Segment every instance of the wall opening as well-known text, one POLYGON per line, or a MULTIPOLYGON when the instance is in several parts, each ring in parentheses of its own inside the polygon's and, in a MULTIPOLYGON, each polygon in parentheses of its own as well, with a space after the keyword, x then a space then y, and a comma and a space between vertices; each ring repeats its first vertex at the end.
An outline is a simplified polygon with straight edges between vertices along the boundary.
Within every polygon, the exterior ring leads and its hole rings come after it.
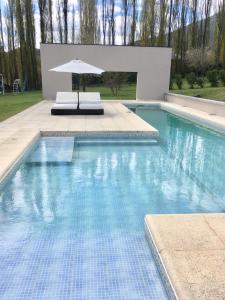
MULTIPOLYGON (((86 75, 80 75, 80 91, 91 92, 100 92, 102 99, 129 100, 136 100, 137 72, 104 72, 101 76, 85 74, 86 75)), ((78 89, 78 74, 72 74, 72 90, 74 91, 78 89)))

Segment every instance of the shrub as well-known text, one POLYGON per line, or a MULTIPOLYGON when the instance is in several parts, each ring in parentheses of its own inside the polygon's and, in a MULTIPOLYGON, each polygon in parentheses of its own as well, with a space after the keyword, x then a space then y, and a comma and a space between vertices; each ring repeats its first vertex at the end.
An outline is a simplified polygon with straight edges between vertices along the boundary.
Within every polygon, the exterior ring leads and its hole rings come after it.
POLYGON ((175 81, 177 85, 178 89, 182 89, 183 81, 182 76, 179 74, 178 73, 175 77, 175 81))
POLYGON ((210 83, 212 87, 217 87, 219 82, 219 72, 216 70, 212 70, 208 71, 206 75, 208 80, 210 83))
POLYGON ((221 70, 219 73, 219 78, 225 87, 225 70, 221 70))
POLYGON ((203 88, 204 87, 205 79, 204 77, 196 77, 196 84, 201 88, 203 88))
POLYGON ((173 90, 174 78, 172 77, 170 77, 170 81, 169 88, 171 90, 173 90))
POLYGON ((195 73, 191 72, 192 73, 187 74, 186 78, 189 85, 192 90, 194 87, 195 81, 196 83, 196 78, 195 73))

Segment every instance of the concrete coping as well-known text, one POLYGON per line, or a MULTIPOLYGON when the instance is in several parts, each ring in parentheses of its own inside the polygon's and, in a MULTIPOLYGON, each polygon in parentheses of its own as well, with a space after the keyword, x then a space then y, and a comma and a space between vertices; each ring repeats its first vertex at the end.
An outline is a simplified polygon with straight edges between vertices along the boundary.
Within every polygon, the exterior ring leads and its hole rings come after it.
POLYGON ((145 218, 145 228, 146 236, 149 242, 153 254, 158 253, 157 262, 161 261, 160 273, 165 267, 163 275, 170 284, 170 291, 174 291, 173 299, 187 300, 192 299, 216 299, 220 300, 225 299, 225 229, 225 214, 186 214, 168 215, 147 215, 145 218))
POLYGON ((165 99, 168 96, 174 96, 172 97, 182 98, 187 100, 191 100, 204 103, 207 104, 213 105, 220 106, 224 108, 225 108, 225 102, 221 101, 214 100, 210 99, 202 98, 191 96, 184 95, 180 94, 172 93, 166 93, 165 95, 165 99))
POLYGON ((5 178, 15 166, 18 161, 22 158, 26 151, 29 150, 32 145, 33 144, 37 141, 40 136, 40 134, 39 130, 33 129, 20 129, 7 139, 4 140, 0 145, 0 156, 1 160, 0 167, 0 182, 2 182, 5 178))

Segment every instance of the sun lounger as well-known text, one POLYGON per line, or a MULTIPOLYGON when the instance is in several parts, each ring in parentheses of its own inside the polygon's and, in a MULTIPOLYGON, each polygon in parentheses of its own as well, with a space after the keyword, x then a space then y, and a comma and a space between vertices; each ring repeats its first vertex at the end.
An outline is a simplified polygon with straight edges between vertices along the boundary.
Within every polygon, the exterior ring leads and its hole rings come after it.
POLYGON ((101 102, 100 95, 99 93, 84 93, 82 91, 79 95, 80 104, 78 109, 78 100, 77 93, 58 92, 57 94, 56 101, 51 110, 51 114, 54 115, 100 115, 104 114, 104 110, 103 106, 101 102))
POLYGON ((97 104, 101 103, 100 93, 96 92, 81 92, 80 91, 79 96, 80 103, 84 103, 88 104, 99 103, 97 104))
POLYGON ((56 103, 59 104, 76 104, 78 101, 77 93, 69 92, 57 92, 56 99, 56 103))

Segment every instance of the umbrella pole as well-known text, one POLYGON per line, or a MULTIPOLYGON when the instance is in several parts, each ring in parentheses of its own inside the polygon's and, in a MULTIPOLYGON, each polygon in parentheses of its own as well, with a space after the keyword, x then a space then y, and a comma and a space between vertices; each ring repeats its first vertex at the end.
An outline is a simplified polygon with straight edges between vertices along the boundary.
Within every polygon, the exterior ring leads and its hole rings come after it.
POLYGON ((80 76, 78 73, 78 104, 77 109, 79 109, 79 96, 80 82, 80 76))

